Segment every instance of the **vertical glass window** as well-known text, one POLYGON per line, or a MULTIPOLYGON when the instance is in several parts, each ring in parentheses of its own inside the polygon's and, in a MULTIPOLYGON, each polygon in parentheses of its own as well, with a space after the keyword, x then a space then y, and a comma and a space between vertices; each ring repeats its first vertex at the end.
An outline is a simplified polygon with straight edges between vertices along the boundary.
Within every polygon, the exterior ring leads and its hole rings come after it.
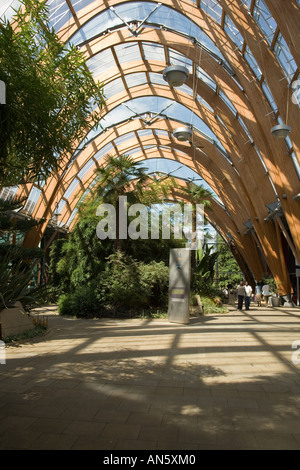
POLYGON ((15 196, 16 193, 18 189, 18 186, 13 186, 15 187, 10 187, 4 188, 1 190, 0 191, 0 198, 4 200, 12 200, 15 196))
POLYGON ((33 212, 37 202, 41 193, 41 190, 33 186, 29 194, 28 198, 24 207, 24 211, 25 211, 30 214, 33 212))

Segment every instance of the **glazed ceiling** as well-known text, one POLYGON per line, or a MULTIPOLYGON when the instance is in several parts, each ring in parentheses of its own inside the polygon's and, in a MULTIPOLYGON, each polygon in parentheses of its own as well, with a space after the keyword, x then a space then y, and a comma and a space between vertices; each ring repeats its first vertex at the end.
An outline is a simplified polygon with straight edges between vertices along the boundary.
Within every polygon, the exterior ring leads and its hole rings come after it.
MULTIPOLYGON (((299 124, 299 105, 292 101, 293 86, 299 82, 299 0, 197 0, 150 2, 130 2, 93 0, 48 0, 50 24, 64 41, 73 43, 85 54, 87 66, 97 80, 103 83, 106 100, 100 127, 91 131, 66 162, 62 172, 51 177, 42 185, 35 184, 22 188, 9 188, 2 190, 2 197, 8 197, 20 190, 28 196, 25 210, 30 216, 50 218, 56 211, 59 227, 71 227, 77 212, 76 205, 81 197, 88 194, 95 182, 95 170, 105 155, 126 153, 138 160, 148 160, 144 163, 150 172, 162 171, 184 180, 192 179, 213 191, 216 202, 228 219, 223 225, 223 235, 246 229, 256 220, 265 218, 277 204, 291 204, 300 178, 299 153, 300 136, 295 130, 299 124), (163 77, 163 70, 170 64, 186 66, 189 71, 188 81, 179 88, 171 88, 163 77), (270 131, 271 127, 287 121, 292 128, 291 135, 283 141, 275 141, 270 131), (183 125, 192 126, 193 134, 190 142, 179 142, 173 135, 174 129, 183 125), (254 194, 256 202, 251 201, 254 194)), ((0 8, 0 15, 9 18, 19 2, 8 0, 0 8)))

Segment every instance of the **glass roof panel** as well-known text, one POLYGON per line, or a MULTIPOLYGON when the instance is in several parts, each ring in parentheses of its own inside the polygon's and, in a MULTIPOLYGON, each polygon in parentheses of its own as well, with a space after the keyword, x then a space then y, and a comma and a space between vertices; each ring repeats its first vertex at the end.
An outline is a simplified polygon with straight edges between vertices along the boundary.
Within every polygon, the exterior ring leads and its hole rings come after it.
POLYGON ((262 76, 262 73, 257 63, 257 62, 248 46, 246 46, 244 54, 244 57, 249 66, 253 72, 255 76, 258 80, 260 80, 262 76))
POLYGON ((266 5, 264 0, 256 0, 254 6, 253 15, 257 23, 264 35, 268 43, 271 44, 277 27, 277 24, 266 5))
POLYGON ((205 83, 211 88, 215 91, 216 91, 217 86, 215 82, 202 68, 197 65, 196 68, 197 77, 203 81, 205 83))
POLYGON ((54 28, 55 31, 57 31, 68 21, 72 18, 72 14, 70 10, 66 1, 64 0, 48 0, 47 4, 49 12, 49 25, 54 28))
POLYGON ((71 42, 76 45, 82 42, 89 40, 105 31, 114 27, 123 27, 135 21, 142 22, 150 15, 142 26, 153 25, 158 26, 162 25, 196 39, 225 62, 224 58, 212 40, 194 23, 182 14, 162 4, 159 8, 155 9, 158 3, 146 2, 128 2, 114 6, 115 14, 112 8, 106 10, 89 21, 71 38, 71 42))
POLYGON ((145 60, 149 61, 153 61, 153 60, 165 62, 166 60, 165 56, 164 47, 163 46, 159 44, 149 43, 142 43, 143 55, 144 53, 145 60))
POLYGON ((141 84, 147 83, 147 78, 145 73, 134 73, 125 76, 126 83, 129 88, 132 87, 137 86, 141 84))
POLYGON ((249 11, 250 9, 250 8, 252 0, 240 0, 241 5, 243 5, 247 7, 249 11))
POLYGON ((114 150, 113 144, 109 143, 101 149, 95 154, 94 159, 96 159, 98 161, 104 156, 107 154, 112 150, 114 150))
POLYGON ((235 116, 237 115, 237 111, 236 109, 230 100, 222 90, 219 90, 219 95, 221 98, 232 112, 234 115, 235 116))
MULTIPOLYGON (((163 116, 166 115, 170 118, 183 123, 193 126, 209 140, 218 144, 219 147, 225 152, 221 144, 215 135, 205 123, 191 110, 179 103, 162 97, 147 96, 134 99, 117 107, 106 115, 101 121, 101 127, 108 128, 113 126, 131 117, 140 116, 142 117, 150 112, 163 116), (130 109, 126 107, 126 105, 130 106, 130 109)), ((95 137, 100 131, 91 130, 88 136, 88 140, 95 137)))
POLYGON ((111 49, 107 49, 103 51, 102 51, 86 61, 86 63, 90 71, 96 76, 113 67, 116 66, 116 65, 111 49))
POLYGON ((295 61, 286 42, 281 33, 279 34, 274 47, 274 52, 278 60, 290 82, 297 70, 297 66, 295 61))
POLYGON ((189 59, 189 58, 182 54, 172 49, 170 49, 168 50, 170 62, 172 65, 176 65, 185 66, 189 71, 191 74, 192 68, 192 60, 189 59))
POLYGON ((114 48, 117 54, 120 64, 130 61, 138 60, 142 60, 138 43, 123 43, 118 45, 114 48))
POLYGON ((197 95, 197 99, 200 103, 206 107, 213 113, 214 111, 212 107, 198 94, 197 95))
POLYGON ((262 86, 262 88, 267 99, 273 111, 277 111, 278 109, 278 108, 272 94, 270 89, 266 81, 263 81, 262 86))
POLYGON ((233 21, 232 21, 228 15, 225 15, 225 19, 224 28, 225 31, 232 40, 237 46, 241 51, 242 48, 244 43, 244 39, 242 35, 239 32, 233 21))
POLYGON ((66 225, 70 225, 76 215, 78 211, 78 210, 79 209, 75 208, 72 213, 68 220, 67 219, 66 225))
POLYGON ((89 170, 95 165, 95 161, 91 158, 83 167, 78 173, 77 175, 79 179, 82 179, 89 170))
POLYGON ((115 139, 114 140, 114 144, 117 146, 124 142, 128 140, 133 139, 136 137, 134 132, 132 132, 124 134, 119 137, 115 139))
POLYGON ((151 73, 150 71, 149 75, 150 81, 155 84, 168 86, 167 82, 164 79, 162 74, 156 73, 151 73))
POLYGON ((73 193, 80 183, 80 181, 75 177, 68 187, 63 196, 66 200, 68 200, 72 193, 73 193))
POLYGON ((217 0, 200 0, 200 8, 202 9, 216 21, 220 24, 221 23, 222 15, 222 8, 218 2, 217 0))
POLYGON ((14 198, 17 192, 18 188, 18 186, 13 186, 15 187, 6 187, 1 189, 0 192, 0 198, 4 200, 10 200, 14 198))
POLYGON ((11 19, 15 14, 15 10, 17 11, 21 3, 20 0, 2 0, 0 6, 0 18, 4 20, 10 21, 11 19))
POLYGON ((95 0, 71 0, 71 3, 76 13, 80 10, 93 2, 95 0))
POLYGON ((115 95, 125 90, 124 84, 121 78, 118 78, 109 83, 104 86, 104 95, 106 99, 109 99, 115 95))

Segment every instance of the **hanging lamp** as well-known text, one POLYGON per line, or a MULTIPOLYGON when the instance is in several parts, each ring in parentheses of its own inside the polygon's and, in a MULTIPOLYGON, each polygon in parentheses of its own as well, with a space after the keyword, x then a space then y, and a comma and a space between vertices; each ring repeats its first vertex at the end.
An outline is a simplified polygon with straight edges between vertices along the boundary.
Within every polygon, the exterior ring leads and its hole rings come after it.
POLYGON ((188 78, 189 74, 189 72, 187 68, 183 66, 177 65, 171 65, 164 69, 163 74, 163 76, 164 80, 168 82, 170 86, 175 87, 179 87, 185 83, 188 78))
POLYGON ((291 127, 287 124, 288 120, 289 104, 289 90, 290 86, 288 84, 287 91, 288 89, 287 95, 287 99, 286 118, 286 124, 282 123, 283 124, 279 124, 271 128, 271 131, 272 135, 278 139, 284 139, 287 137, 291 130, 291 127))
POLYGON ((287 137, 291 130, 291 127, 285 124, 281 124, 274 126, 271 130, 272 135, 278 139, 284 139, 287 137))
POLYGON ((178 139, 180 141, 187 141, 191 138, 192 134, 192 130, 191 127, 189 127, 183 126, 185 127, 180 127, 175 129, 173 133, 174 137, 178 139))

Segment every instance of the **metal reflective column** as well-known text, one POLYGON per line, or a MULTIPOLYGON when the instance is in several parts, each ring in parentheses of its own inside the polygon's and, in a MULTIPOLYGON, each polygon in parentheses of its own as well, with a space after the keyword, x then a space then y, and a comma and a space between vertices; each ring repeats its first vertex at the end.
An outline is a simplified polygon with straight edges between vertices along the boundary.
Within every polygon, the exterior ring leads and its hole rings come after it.
POLYGON ((189 323, 190 284, 191 274, 191 253, 190 249, 185 248, 181 249, 170 249, 169 274, 169 295, 168 318, 170 322, 182 323, 186 324, 189 323))

